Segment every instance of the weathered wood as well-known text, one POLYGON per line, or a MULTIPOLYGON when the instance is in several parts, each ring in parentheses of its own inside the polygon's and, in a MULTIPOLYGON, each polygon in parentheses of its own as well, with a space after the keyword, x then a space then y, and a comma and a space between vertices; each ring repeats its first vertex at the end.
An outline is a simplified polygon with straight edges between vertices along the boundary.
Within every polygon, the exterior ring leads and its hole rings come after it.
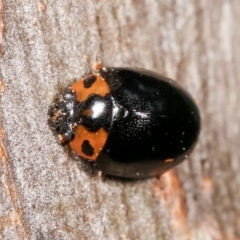
POLYGON ((49 1, 4 0, 0 17, 5 27, 1 24, 2 40, 1 73, 1 90, 5 84, 1 100, 1 126, 3 130, 0 135, 0 239, 148 239, 195 239, 199 240, 218 239, 240 239, 240 190, 239 160, 240 152, 240 113, 238 105, 240 101, 240 36, 239 32, 240 12, 240 0, 213 1, 201 0, 158 1, 108 0, 90 1, 69 0, 63 1, 49 1), (202 130, 198 145, 190 158, 174 170, 164 174, 161 179, 152 179, 140 181, 123 181, 111 178, 102 179, 94 168, 58 144, 47 124, 47 110, 56 95, 76 79, 90 72, 95 61, 100 61, 107 66, 128 66, 145 68, 159 72, 180 82, 195 98, 199 105, 202 118, 202 130))

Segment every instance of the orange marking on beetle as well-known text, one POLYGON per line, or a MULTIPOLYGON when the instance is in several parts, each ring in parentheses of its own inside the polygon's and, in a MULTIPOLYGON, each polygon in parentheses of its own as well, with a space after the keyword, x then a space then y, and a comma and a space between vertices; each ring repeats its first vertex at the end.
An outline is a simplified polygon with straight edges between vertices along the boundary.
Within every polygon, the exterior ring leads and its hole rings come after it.
POLYGON ((105 96, 110 91, 108 86, 105 80, 99 74, 95 74, 96 80, 92 85, 91 87, 87 88, 84 87, 84 79, 85 79, 90 76, 86 76, 85 78, 82 78, 78 81, 73 84, 70 88, 75 91, 76 95, 76 100, 82 102, 88 98, 90 94, 97 94, 101 96, 105 96))
POLYGON ((75 137, 69 144, 72 150, 82 157, 91 161, 95 161, 101 151, 104 146, 108 136, 108 133, 102 128, 101 128, 96 132, 91 132, 87 130, 84 126, 80 125, 78 125, 75 129, 75 137), (93 155, 89 156, 82 152, 82 145, 84 141, 86 141, 87 139, 92 147, 93 147, 94 151, 93 155))
POLYGON ((170 163, 174 161, 174 159, 172 158, 167 159, 165 160, 166 164, 168 161, 170 163))

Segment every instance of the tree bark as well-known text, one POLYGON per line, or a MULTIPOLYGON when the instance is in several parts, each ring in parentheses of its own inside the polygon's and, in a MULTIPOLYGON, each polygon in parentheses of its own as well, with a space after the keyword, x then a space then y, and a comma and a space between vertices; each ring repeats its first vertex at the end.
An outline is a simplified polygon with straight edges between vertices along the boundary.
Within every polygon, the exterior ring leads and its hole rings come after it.
POLYGON ((92 239, 150 240, 159 239, 233 240, 240 239, 240 175, 239 148, 240 132, 240 113, 238 104, 240 100, 240 35, 239 31, 240 13, 240 0, 212 1, 202 0, 160 1, 149 0, 95 0, 84 1, 76 0, 54 1, 2 0, 0 4, 1 75, 0 88, 1 93, 0 172, 0 239, 92 239), (137 181, 128 181, 109 177, 101 178, 95 168, 71 152, 67 146, 61 147, 47 124, 47 114, 48 108, 58 94, 77 79, 92 71, 94 63, 100 61, 105 66, 138 67, 156 71, 180 82, 193 96, 198 103, 202 119, 202 130, 195 150, 188 160, 159 178, 137 181))

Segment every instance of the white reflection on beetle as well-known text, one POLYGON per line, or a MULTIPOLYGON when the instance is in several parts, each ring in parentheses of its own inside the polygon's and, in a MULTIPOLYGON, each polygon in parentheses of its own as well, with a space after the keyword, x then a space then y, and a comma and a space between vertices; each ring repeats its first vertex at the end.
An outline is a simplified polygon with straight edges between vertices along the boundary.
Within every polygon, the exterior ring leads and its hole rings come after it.
POLYGON ((91 107, 92 113, 92 118, 98 118, 102 113, 104 111, 105 105, 103 102, 95 102, 93 106, 91 107))

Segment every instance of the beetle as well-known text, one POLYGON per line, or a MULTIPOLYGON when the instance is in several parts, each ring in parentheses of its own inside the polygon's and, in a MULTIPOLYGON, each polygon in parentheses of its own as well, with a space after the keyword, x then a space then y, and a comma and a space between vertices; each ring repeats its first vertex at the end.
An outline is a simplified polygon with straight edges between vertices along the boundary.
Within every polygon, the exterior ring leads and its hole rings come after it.
POLYGON ((189 156, 196 144, 201 124, 199 111, 192 97, 175 81, 148 70, 133 68, 124 68, 102 67, 95 73, 85 76, 68 88, 49 109, 49 125, 59 136, 62 142, 68 142, 71 149, 83 158, 94 162, 99 170, 111 175, 126 178, 147 178, 161 174, 180 163, 189 156))

